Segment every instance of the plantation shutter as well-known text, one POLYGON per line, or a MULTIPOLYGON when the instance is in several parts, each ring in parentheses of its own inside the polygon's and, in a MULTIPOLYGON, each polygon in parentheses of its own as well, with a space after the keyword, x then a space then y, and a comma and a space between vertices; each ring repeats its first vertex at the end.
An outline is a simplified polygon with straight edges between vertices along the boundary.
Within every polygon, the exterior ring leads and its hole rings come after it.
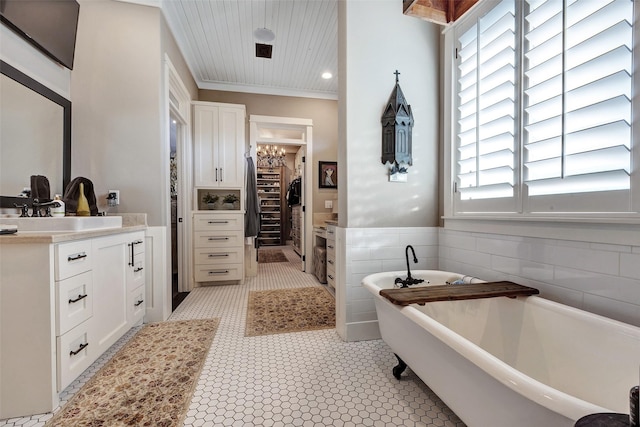
POLYGON ((476 21, 457 38, 457 127, 456 161, 457 165, 457 191, 459 207, 482 200, 514 198, 516 138, 516 60, 515 5, 513 0, 505 0, 476 21))
MULTIPOLYGON (((605 192, 610 195, 623 192, 626 199, 630 187, 631 153, 632 47, 633 0, 526 0, 524 12, 523 107, 524 182, 527 187, 531 210, 553 209, 554 203, 547 201, 536 205, 535 197, 572 194, 574 206, 566 210, 593 210, 595 206, 575 204, 575 194, 582 193, 605 192)), ((602 200, 591 194, 591 200, 602 205, 602 200)), ((624 205, 625 197, 615 202, 624 205)))

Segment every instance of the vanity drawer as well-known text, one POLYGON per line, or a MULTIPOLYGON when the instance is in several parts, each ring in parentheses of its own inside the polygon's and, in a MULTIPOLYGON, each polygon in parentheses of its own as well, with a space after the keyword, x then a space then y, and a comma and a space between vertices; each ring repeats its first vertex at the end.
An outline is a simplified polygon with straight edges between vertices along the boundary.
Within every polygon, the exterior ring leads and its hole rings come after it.
POLYGON ((93 332, 91 328, 91 320, 87 320, 63 335, 57 338, 57 388, 58 392, 62 391, 72 382, 88 367, 94 362, 96 358, 94 349, 96 344, 93 340, 93 332))
POLYGON ((128 323, 133 325, 137 323, 143 319, 145 312, 145 286, 140 286, 129 293, 127 301, 127 311, 128 323))
POLYGON ((243 273, 242 264, 230 264, 226 265, 215 266, 203 265, 195 265, 195 281, 198 282, 221 281, 232 280, 241 280, 243 277, 243 273))
POLYGON ((198 231, 194 232, 194 248, 226 248, 235 247, 242 248, 243 246, 244 233, 242 230, 230 231, 217 230, 215 231, 198 231))
POLYGON ((145 250, 145 245, 144 234, 140 233, 140 236, 136 235, 134 240, 130 243, 129 244, 129 250, 131 255, 131 245, 133 248, 133 253, 136 259, 140 255, 144 254, 145 250))
POLYGON ((145 264, 145 258, 144 253, 135 256, 135 262, 133 266, 129 265, 127 269, 127 286, 128 290, 132 290, 144 285, 145 283, 145 272, 144 268, 145 264))
POLYGON ((91 272, 85 272, 56 283, 56 335, 59 336, 64 334, 73 328, 91 317, 93 312, 93 295, 92 276, 91 272))
POLYGON ((328 268, 327 273, 327 284, 333 288, 335 289, 335 280, 336 282, 335 275, 335 271, 329 270, 328 268))
POLYGON ((55 280, 61 280, 88 271, 92 269, 92 247, 90 239, 55 245, 55 280))
POLYGON ((227 249, 215 248, 195 248, 194 253, 194 263, 204 265, 224 265, 228 264, 241 263, 244 255, 243 248, 231 248, 227 249))
POLYGON ((219 230, 243 230, 244 226, 244 214, 194 214, 194 220, 193 227, 194 231, 219 230))
POLYGON ((326 243, 327 255, 327 259, 330 259, 335 261, 335 255, 336 251, 335 246, 335 241, 329 240, 328 239, 326 243))

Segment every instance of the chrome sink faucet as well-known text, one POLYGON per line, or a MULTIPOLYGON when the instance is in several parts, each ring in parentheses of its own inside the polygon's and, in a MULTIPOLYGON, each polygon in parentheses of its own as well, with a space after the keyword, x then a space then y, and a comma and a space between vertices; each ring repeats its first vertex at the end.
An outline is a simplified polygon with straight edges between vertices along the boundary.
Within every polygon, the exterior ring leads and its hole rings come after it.
POLYGON ((411 249, 412 254, 414 263, 417 263, 418 261, 417 257, 416 257, 414 248, 410 245, 407 245, 405 249, 405 254, 407 269, 407 279, 396 278, 394 283, 397 287, 400 283, 399 287, 404 288, 408 287, 412 285, 424 282, 424 279, 416 279, 411 276, 410 266, 409 259, 408 250, 411 249))

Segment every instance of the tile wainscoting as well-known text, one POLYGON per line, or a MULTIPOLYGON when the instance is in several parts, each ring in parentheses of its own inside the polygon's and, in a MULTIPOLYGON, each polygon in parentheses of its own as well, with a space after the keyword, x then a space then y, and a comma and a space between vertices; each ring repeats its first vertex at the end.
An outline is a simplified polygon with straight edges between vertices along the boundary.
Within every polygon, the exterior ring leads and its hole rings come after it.
POLYGON ((405 246, 412 244, 420 263, 411 265, 411 269, 437 269, 475 276, 484 280, 509 280, 539 289, 542 297, 640 327, 640 246, 616 245, 449 230, 436 227, 393 228, 336 228, 336 257, 338 266, 336 293, 336 329, 344 341, 354 341, 380 338, 373 298, 361 285, 362 278, 373 273, 396 270, 406 272, 405 246))
POLYGON ((542 297, 640 327, 640 246, 618 245, 572 241, 566 240, 501 235, 439 229, 439 269, 454 271, 488 280, 509 280, 539 289, 542 297))
POLYGON ((391 228, 336 228, 336 258, 338 266, 345 266, 336 271, 337 276, 336 295, 336 330, 344 341, 354 341, 380 338, 376 312, 372 295, 360 283, 364 277, 370 274, 385 271, 401 271, 406 275, 405 247, 412 244, 419 262, 415 264, 411 261, 411 269, 438 269, 438 227, 395 227, 391 228))

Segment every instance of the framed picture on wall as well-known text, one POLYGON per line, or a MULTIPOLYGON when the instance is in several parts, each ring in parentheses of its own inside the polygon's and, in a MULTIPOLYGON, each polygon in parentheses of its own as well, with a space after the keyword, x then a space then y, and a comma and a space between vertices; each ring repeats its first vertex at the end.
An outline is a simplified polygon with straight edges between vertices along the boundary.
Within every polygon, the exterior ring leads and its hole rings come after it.
POLYGON ((338 181, 337 162, 331 162, 319 161, 319 188, 326 188, 337 189, 338 181))

